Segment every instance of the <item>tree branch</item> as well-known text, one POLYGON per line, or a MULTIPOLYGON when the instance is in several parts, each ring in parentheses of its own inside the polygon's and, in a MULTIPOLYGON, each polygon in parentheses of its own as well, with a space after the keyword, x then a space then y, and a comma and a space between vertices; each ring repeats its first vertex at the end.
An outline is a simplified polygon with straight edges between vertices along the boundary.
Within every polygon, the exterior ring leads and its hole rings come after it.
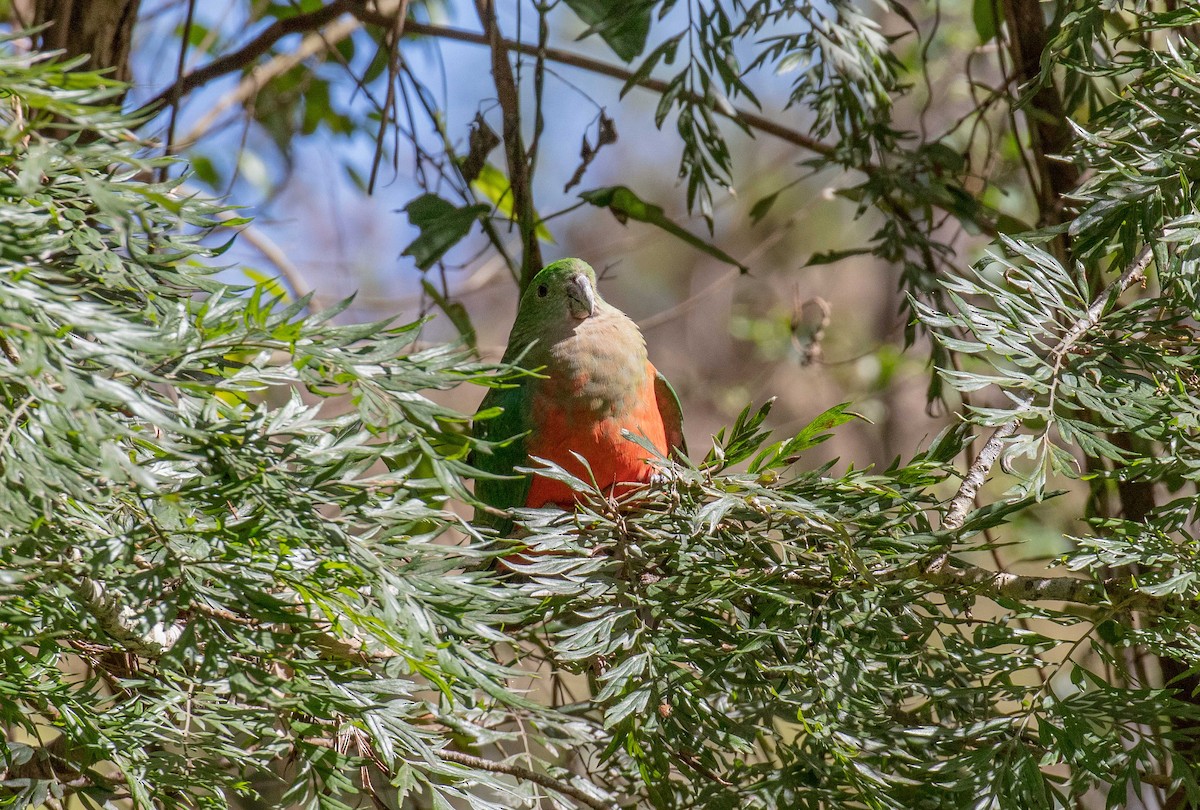
MULTIPOLYGON (((244 77, 235 89, 221 98, 174 146, 173 153, 193 144, 212 128, 223 111, 236 104, 243 103, 254 95, 268 82, 299 64, 309 57, 326 50, 352 34, 362 26, 357 17, 350 17, 344 20, 336 20, 325 27, 307 35, 294 51, 279 55, 257 67, 244 77)), ((391 0, 391 5, 395 6, 399 0, 391 0)))
POLYGON ((1146 613, 1169 613, 1175 607, 1165 599, 1142 592, 1115 578, 1092 580, 1066 576, 1042 577, 992 571, 978 566, 963 564, 944 565, 939 571, 927 570, 916 574, 923 580, 940 588, 965 591, 994 600, 1005 599, 1020 601, 1059 601, 1092 606, 1108 601, 1123 610, 1146 613))
MULTIPOLYGON (((250 244, 268 261, 274 266, 297 300, 307 295, 314 295, 313 306, 318 306, 315 290, 307 281, 302 273, 278 244, 265 233, 249 224, 243 223, 232 227, 239 237, 250 244)), ((217 212, 216 218, 224 222, 237 219, 238 215, 228 211, 217 212)))
POLYGON ((159 657, 180 638, 183 632, 183 624, 156 625, 147 633, 143 633, 134 627, 131 620, 132 611, 122 606, 118 600, 106 591, 104 584, 84 575, 76 586, 76 595, 82 600, 88 611, 107 635, 119 642, 124 649, 131 653, 151 657, 159 657))
MULTIPOLYGON (((106 635, 112 638, 124 652, 152 659, 159 658, 181 638, 186 627, 188 614, 199 614, 214 620, 253 627, 264 626, 260 620, 211 606, 199 601, 188 604, 181 613, 182 620, 169 624, 156 624, 145 633, 135 626, 133 611, 111 594, 103 583, 85 576, 79 579, 75 592, 106 635)), ((370 650, 362 638, 343 639, 331 633, 322 633, 312 638, 314 645, 330 658, 353 661, 365 665, 384 661, 396 656, 389 650, 370 650)))
MULTIPOLYGON (((1032 576, 992 570, 958 561, 948 561, 938 570, 916 564, 889 571, 873 573, 874 581, 891 582, 908 582, 918 578, 941 591, 966 593, 996 601, 1007 599, 1020 602, 1057 601, 1093 607, 1106 603, 1125 611, 1157 615, 1175 613, 1188 607, 1183 601, 1149 594, 1138 590, 1123 579, 1111 578, 1100 580, 1069 576, 1032 576)), ((830 588, 830 578, 794 573, 784 573, 783 581, 806 589, 821 590, 830 588)))
MULTIPOLYGON (((548 60, 607 76, 661 94, 669 90, 668 82, 648 76, 636 78, 634 72, 618 66, 573 52, 549 47, 540 50, 537 46, 505 39, 502 43, 506 49, 532 56, 543 54, 548 60)), ((733 108, 734 115, 730 115, 723 106, 712 110, 725 117, 742 121, 753 128, 829 158, 835 157, 836 148, 765 117, 743 109, 733 108)), ((406 29, 409 33, 482 45, 490 44, 485 36, 474 32, 438 25, 409 21, 406 29)), ((381 16, 373 12, 363 12, 360 16, 367 22, 382 24, 381 16)))
MULTIPOLYGON (((181 37, 176 69, 176 83, 183 77, 186 65, 191 33, 193 28, 196 4, 196 0, 188 0, 184 25, 181 37)), ((179 95, 173 95, 170 100, 171 108, 164 150, 167 155, 171 153, 178 119, 180 100, 179 95)), ((162 182, 167 176, 169 165, 165 163, 158 168, 158 182, 162 182)))
POLYGON ((77 791, 89 788, 96 788, 112 793, 115 785, 127 783, 127 779, 119 768, 112 768, 109 773, 101 774, 92 767, 94 763, 84 750, 74 744, 70 736, 65 733, 40 746, 31 746, 27 759, 20 763, 13 761, 11 754, 5 758, 5 767, 0 772, 0 781, 7 782, 18 780, 47 780, 68 791, 77 791))
MULTIPOLYGON (((547 60, 617 79, 632 86, 636 86, 662 95, 671 88, 668 82, 648 76, 640 76, 622 67, 565 50, 549 47, 541 48, 533 45, 505 39, 502 45, 508 50, 536 57, 540 55, 547 60)), ((740 122, 753 129, 833 160, 837 159, 837 148, 757 113, 730 105, 722 105, 711 110, 724 117, 740 122)), ((490 45, 488 38, 482 34, 454 28, 408 20, 405 32, 481 45, 490 45)), ((990 218, 974 221, 982 232, 994 238, 1000 234, 995 221, 990 218)), ((386 25, 386 18, 377 12, 364 11, 356 13, 366 22, 377 25, 386 25)), ((873 177, 882 170, 878 165, 868 163, 851 167, 873 177)), ((699 104, 700 98, 685 92, 681 96, 699 104)))
POLYGON ((444 749, 437 752, 439 757, 445 760, 476 769, 505 774, 534 783, 575 799, 588 807, 598 810, 616 810, 619 806, 615 801, 599 799, 570 784, 541 773, 516 765, 493 761, 467 754, 444 749))
MULTIPOLYGON (((310 32, 327 24, 343 13, 351 13, 364 22, 375 26, 391 28, 395 23, 394 15, 366 8, 361 0, 336 0, 331 4, 311 13, 297 15, 278 21, 240 49, 220 57, 187 74, 142 106, 139 113, 151 113, 177 96, 185 95, 222 76, 244 69, 269 50, 281 39, 289 34, 310 32)), ((624 68, 568 51, 549 47, 541 49, 534 45, 503 38, 499 41, 505 50, 536 57, 540 52, 549 60, 629 83, 635 73, 624 68)), ((834 147, 747 110, 736 109, 733 117, 717 108, 716 113, 741 120, 752 128, 832 159, 836 151, 834 147)), ((489 46, 491 42, 485 34, 407 19, 404 28, 405 33, 489 46)), ((668 82, 644 76, 633 83, 637 86, 662 94, 668 89, 668 82)))
POLYGON ((293 33, 305 33, 321 28, 343 14, 360 9, 363 5, 363 0, 333 0, 335 1, 312 12, 299 14, 277 21, 240 49, 220 57, 181 77, 140 108, 139 114, 153 114, 162 106, 173 101, 219 77, 248 67, 259 57, 268 52, 281 39, 293 33))
MULTIPOLYGON (((229 210, 220 210, 214 215, 221 223, 235 231, 239 238, 247 242, 253 247, 269 262, 273 265, 296 300, 312 294, 313 305, 317 306, 318 300, 313 287, 309 284, 300 270, 277 243, 251 223, 241 222, 235 226, 228 223, 243 220, 239 214, 229 210)), ((177 199, 196 196, 203 197, 207 196, 204 191, 183 183, 171 192, 171 196, 177 199)), ((0 335, 0 349, 3 349, 3 337, 0 335)))
MULTIPOLYGON (((669 82, 647 76, 636 77, 634 72, 618 66, 572 52, 550 47, 542 48, 511 40, 502 40, 506 49, 532 56, 542 55, 548 60, 607 76, 661 94, 669 89, 669 82)), ((712 111, 725 117, 743 122, 752 128, 832 159, 836 153, 836 148, 765 117, 744 109, 721 106, 712 111)), ((490 44, 485 36, 472 32, 443 26, 410 21, 407 29, 409 33, 484 45, 490 44)), ((362 18, 371 22, 382 22, 374 12, 364 12, 362 18)), ((873 165, 866 168, 868 175, 879 170, 873 165)), ((699 100, 692 96, 691 101, 699 100)))
POLYGON ((514 215, 522 237, 523 249, 521 274, 519 287, 522 292, 542 266, 542 258, 536 230, 538 222, 533 203, 528 156, 521 133, 519 92, 509 60, 507 42, 500 33, 495 15, 494 0, 476 0, 476 10, 486 36, 491 53, 493 79, 503 118, 503 136, 514 215))
MULTIPOLYGON (((396 22, 393 14, 367 8, 360 0, 338 0, 318 12, 296 16, 277 23, 240 50, 222 57, 190 73, 174 85, 165 89, 141 110, 146 113, 178 94, 187 93, 222 75, 244 68, 268 50, 283 35, 316 29, 337 16, 324 14, 335 7, 353 14, 364 23, 389 28, 396 22), (285 22, 289 28, 282 33, 275 27, 285 22)), ((540 55, 548 60, 619 80, 661 95, 669 89, 669 83, 649 76, 639 77, 628 69, 569 51, 550 47, 540 48, 535 45, 502 38, 497 40, 504 50, 536 57, 540 55)), ((836 159, 837 148, 750 110, 722 106, 713 111, 723 116, 741 122, 750 128, 830 159, 836 159)), ((489 46, 493 43, 486 34, 409 19, 405 21, 405 33, 489 46)), ((993 219, 981 219, 975 223, 984 234, 994 237, 1000 233, 993 219)), ((872 163, 853 167, 872 177, 881 169, 872 163)))

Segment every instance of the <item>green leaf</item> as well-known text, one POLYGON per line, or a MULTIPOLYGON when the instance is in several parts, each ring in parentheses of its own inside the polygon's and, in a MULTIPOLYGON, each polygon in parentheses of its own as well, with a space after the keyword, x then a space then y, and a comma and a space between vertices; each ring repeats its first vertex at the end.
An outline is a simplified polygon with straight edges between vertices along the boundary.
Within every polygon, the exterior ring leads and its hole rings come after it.
POLYGON ((816 253, 809 257, 803 266, 810 267, 831 264, 853 256, 868 255, 872 253, 871 248, 855 248, 848 249, 828 251, 816 253))
POLYGON ((776 467, 784 467, 796 462, 802 452, 826 441, 833 436, 829 431, 856 418, 856 414, 846 412, 850 403, 843 403, 824 411, 792 438, 785 441, 774 443, 758 453, 748 466, 748 471, 755 472, 776 467))
MULTIPOLYGON (((471 183, 472 188, 487 198, 496 208, 500 212, 510 220, 514 220, 513 207, 513 200, 508 179, 505 174, 489 163, 484 163, 477 176, 471 183)), ((538 219, 536 234, 540 242, 551 244, 556 244, 553 236, 535 211, 535 215, 538 219)))
POLYGON ((489 211, 489 206, 480 204, 459 208, 435 194, 429 193, 412 200, 403 210, 408 214, 410 222, 421 230, 420 235, 403 250, 402 255, 413 256, 419 269, 426 270, 437 261, 452 247, 466 237, 474 223, 489 211))
POLYGON ((291 296, 290 292, 277 276, 272 276, 248 267, 242 270, 252 281, 271 297, 283 301, 289 300, 291 296))
POLYGON ((635 0, 566 0, 566 4, 584 22, 590 26, 580 38, 597 32, 623 62, 629 62, 644 50, 651 23, 651 3, 639 3, 635 0))
POLYGON ((197 179, 211 187, 217 187, 220 183, 220 176, 212 160, 203 155, 197 154, 191 158, 191 165, 194 175, 197 179))
POLYGON ((1001 13, 999 0, 974 0, 972 14, 975 27, 981 44, 986 44, 996 36, 997 28, 997 16, 1001 13))
POLYGON ((752 224, 758 224, 766 215, 773 206, 778 198, 780 191, 777 191, 757 200, 750 210, 749 214, 752 224))
POLYGON ((644 201, 626 186, 612 186, 599 188, 581 193, 579 197, 585 201, 596 206, 609 208, 617 219, 624 224, 629 219, 651 224, 664 230, 705 253, 726 263, 737 267, 744 273, 749 272, 749 268, 739 262, 723 250, 689 232, 668 218, 660 206, 644 201))

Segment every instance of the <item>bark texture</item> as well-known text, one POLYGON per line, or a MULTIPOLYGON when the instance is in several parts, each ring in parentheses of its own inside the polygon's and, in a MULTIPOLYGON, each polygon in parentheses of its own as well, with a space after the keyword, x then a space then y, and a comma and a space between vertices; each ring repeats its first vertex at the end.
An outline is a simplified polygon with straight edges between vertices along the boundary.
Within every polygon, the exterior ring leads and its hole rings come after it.
POLYGON ((40 49, 45 50, 58 50, 63 52, 63 58, 90 57, 83 67, 89 69, 111 69, 113 77, 128 82, 131 77, 129 60, 134 25, 141 0, 34 0, 34 24, 48 26, 40 35, 40 49))

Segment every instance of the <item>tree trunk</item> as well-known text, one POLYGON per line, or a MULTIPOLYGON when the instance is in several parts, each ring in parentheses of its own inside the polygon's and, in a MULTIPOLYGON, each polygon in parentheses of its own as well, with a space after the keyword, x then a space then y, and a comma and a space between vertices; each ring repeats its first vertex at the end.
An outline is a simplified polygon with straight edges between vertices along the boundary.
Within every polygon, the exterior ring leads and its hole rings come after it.
MULTIPOLYGON (((1079 179, 1079 170, 1074 164, 1051 159, 1050 155, 1062 155, 1069 151, 1073 138, 1059 90, 1052 79, 1038 83, 1029 102, 1029 110, 1026 115, 1031 143, 1032 156, 1039 175, 1037 191, 1040 211, 1039 226, 1060 225, 1063 220, 1063 196, 1073 190, 1079 179)), ((1041 58, 1047 43, 1047 30, 1042 5, 1036 0, 1004 0, 1004 16, 1009 28, 1009 48, 1018 82, 1022 87, 1041 79, 1041 58)), ((1056 240, 1061 260, 1066 261, 1068 250, 1064 240, 1056 240)))
POLYGON ((131 77, 129 60, 132 35, 140 0, 34 0, 34 23, 38 25, 49 24, 39 35, 39 50, 62 50, 63 58, 90 57, 83 67, 87 69, 111 69, 113 78, 128 82, 131 77))

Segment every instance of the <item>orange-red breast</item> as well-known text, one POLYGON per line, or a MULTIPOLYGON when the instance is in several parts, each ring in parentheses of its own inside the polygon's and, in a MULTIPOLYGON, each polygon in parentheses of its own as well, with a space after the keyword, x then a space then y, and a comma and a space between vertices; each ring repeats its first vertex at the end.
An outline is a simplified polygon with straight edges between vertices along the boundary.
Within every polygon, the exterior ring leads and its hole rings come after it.
MULTIPOLYGON (((475 421, 475 435, 492 443, 514 440, 473 454, 472 464, 489 474, 514 475, 514 467, 533 466, 530 456, 552 461, 582 480, 590 480, 588 471, 572 453, 586 458, 590 473, 603 491, 620 491, 621 485, 648 481, 653 472, 650 451, 621 435, 623 430, 643 437, 663 455, 686 453, 679 400, 669 383, 650 363, 643 338, 635 323, 600 297, 593 268, 579 259, 562 259, 540 270, 522 296, 503 362, 539 371, 540 377, 525 377, 512 387, 491 389, 482 402, 479 413, 501 407, 501 415, 475 421)), ((525 475, 506 479, 478 478, 475 494, 485 503, 500 509, 557 505, 570 509, 576 497, 567 485, 546 477, 525 475)), ((510 521, 490 520, 504 534, 511 529, 510 521)))

